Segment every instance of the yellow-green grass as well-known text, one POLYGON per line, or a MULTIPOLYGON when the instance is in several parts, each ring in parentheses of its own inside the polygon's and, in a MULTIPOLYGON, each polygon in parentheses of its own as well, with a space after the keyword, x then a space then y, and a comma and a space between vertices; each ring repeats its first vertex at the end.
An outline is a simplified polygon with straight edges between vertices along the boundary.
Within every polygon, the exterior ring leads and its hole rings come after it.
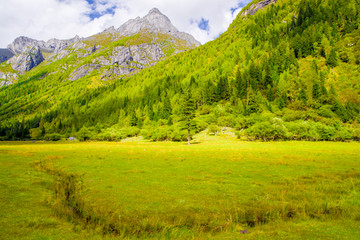
POLYGON ((0 212, 0 238, 57 239, 92 238, 131 238, 206 239, 210 238, 221 239, 360 239, 360 143, 308 142, 271 142, 267 143, 238 141, 230 137, 202 137, 197 143, 189 146, 183 143, 134 141, 115 143, 98 142, 82 143, 1 143, 0 148, 0 180, 1 188, 0 207, 5 210, 0 212), (241 230, 249 231, 242 235, 241 230), (68 193, 69 189, 75 193, 68 193))

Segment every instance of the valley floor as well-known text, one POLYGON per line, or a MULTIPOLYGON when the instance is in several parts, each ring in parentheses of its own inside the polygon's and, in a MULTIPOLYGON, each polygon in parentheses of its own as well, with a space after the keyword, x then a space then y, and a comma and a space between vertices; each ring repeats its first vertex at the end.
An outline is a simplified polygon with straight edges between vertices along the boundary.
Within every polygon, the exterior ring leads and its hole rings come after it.
POLYGON ((360 143, 308 142, 269 142, 265 143, 239 141, 230 136, 200 136, 194 145, 188 146, 184 143, 162 142, 153 143, 141 140, 114 143, 104 142, 71 143, 23 142, 0 142, 0 239, 173 239, 360 239, 360 143))

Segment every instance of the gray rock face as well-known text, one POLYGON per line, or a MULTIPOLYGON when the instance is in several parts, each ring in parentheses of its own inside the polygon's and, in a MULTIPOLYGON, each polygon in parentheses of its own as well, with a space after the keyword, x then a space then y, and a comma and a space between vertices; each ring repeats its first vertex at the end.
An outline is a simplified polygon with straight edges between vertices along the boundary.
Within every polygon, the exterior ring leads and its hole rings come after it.
POLYGON ((119 66, 124 67, 134 66, 138 68, 144 68, 150 64, 154 62, 160 61, 165 55, 162 50, 158 45, 154 44, 142 44, 128 47, 120 46, 114 48, 111 58, 110 64, 113 65, 115 64, 119 66))
POLYGON ((108 28, 103 31, 103 33, 115 33, 116 31, 115 27, 113 26, 112 26, 108 28))
MULTIPOLYGON (((8 45, 8 51, 12 54, 10 59, 8 61, 11 65, 13 69, 18 71, 21 73, 28 71, 40 64, 45 59, 40 51, 57 54, 56 60, 66 56, 70 53, 65 49, 73 45, 75 46, 75 50, 85 47, 78 36, 74 38, 67 40, 50 39, 46 42, 33 39, 26 37, 22 36, 15 39, 12 43, 8 45)), ((49 58, 51 59, 54 55, 49 58)))
POLYGON ((74 38, 67 40, 65 40, 51 39, 46 42, 33 39, 26 37, 22 36, 17 38, 12 43, 8 45, 8 49, 9 49, 15 54, 24 53, 30 47, 39 47, 41 51, 44 51, 53 53, 57 53, 64 49, 68 47, 72 44, 77 42, 81 39, 77 36, 74 38))
POLYGON ((240 15, 243 17, 245 17, 249 15, 253 15, 259 10, 269 5, 277 2, 277 0, 264 0, 254 4, 253 4, 245 11, 240 15))
POLYGON ((15 73, 6 73, 0 72, 0 87, 10 85, 14 83, 14 82, 18 80, 18 75, 15 73))
POLYGON ((111 54, 108 59, 103 56, 100 56, 93 60, 93 64, 89 64, 81 67, 74 71, 70 76, 70 80, 74 81, 92 73, 93 69, 99 69, 105 66, 112 66, 107 71, 103 72, 102 78, 109 77, 113 75, 117 76, 121 76, 128 75, 137 71, 138 70, 154 65, 164 57, 165 55, 160 47, 156 44, 139 44, 141 45, 125 46, 118 46, 114 48, 111 54))
POLYGON ((168 17, 162 14, 158 9, 154 8, 155 9, 150 10, 148 14, 143 18, 137 17, 136 19, 132 19, 128 21, 118 28, 117 31, 122 35, 127 36, 131 36, 136 34, 142 31, 146 31, 155 33, 159 33, 168 34, 180 39, 185 40, 188 46, 192 46, 196 47, 201 45, 194 37, 189 34, 178 31, 172 24, 168 17))
POLYGON ((18 54, 23 53, 27 51, 29 47, 32 47, 37 46, 39 41, 26 37, 22 36, 17 38, 12 42, 12 43, 8 45, 8 49, 10 49, 14 54, 18 54))
POLYGON ((27 50, 13 57, 8 61, 11 65, 13 69, 18 71, 22 73, 26 71, 28 71, 40 64, 44 59, 39 47, 37 46, 33 46, 27 50))
POLYGON ((93 71, 93 70, 101 68, 101 65, 95 64, 86 64, 88 65, 84 65, 78 68, 73 72, 72 72, 70 76, 70 80, 73 81, 77 80, 87 75, 92 73, 93 71))
POLYGON ((9 59, 15 55, 8 49, 0 49, 0 63, 7 61, 9 59))

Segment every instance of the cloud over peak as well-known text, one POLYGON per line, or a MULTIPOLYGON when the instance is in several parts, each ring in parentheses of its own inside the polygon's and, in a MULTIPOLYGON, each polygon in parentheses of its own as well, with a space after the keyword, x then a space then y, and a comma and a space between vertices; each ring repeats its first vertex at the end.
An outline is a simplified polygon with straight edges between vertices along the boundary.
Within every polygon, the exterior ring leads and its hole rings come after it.
POLYGON ((79 35, 83 37, 90 36, 112 26, 118 27, 130 19, 146 15, 150 9, 157 8, 164 14, 169 17, 175 27, 184 32, 190 33, 200 42, 205 43, 215 38, 225 31, 243 6, 247 4, 251 0, 196 0, 198 1, 188 0, 179 1, 171 0, 34 0, 30 1, 26 0, 3 1, 0 10, 0 36, 0 47, 5 47, 17 37, 22 35, 41 40, 47 40, 51 38, 67 39, 79 35))

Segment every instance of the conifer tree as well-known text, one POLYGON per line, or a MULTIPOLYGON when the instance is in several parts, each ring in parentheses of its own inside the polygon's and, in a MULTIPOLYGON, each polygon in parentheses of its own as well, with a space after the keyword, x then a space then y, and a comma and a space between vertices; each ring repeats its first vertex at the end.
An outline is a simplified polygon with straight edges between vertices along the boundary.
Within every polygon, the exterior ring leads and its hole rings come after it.
POLYGON ((326 61, 326 64, 331 67, 333 68, 337 66, 338 65, 338 61, 336 52, 334 48, 333 48, 330 53, 326 61))
POLYGON ((298 99, 304 103, 306 103, 308 99, 307 95, 304 89, 302 88, 300 91, 298 99))
POLYGON ((248 86, 247 85, 246 77, 241 74, 239 70, 236 75, 236 85, 238 96, 239 98, 244 99, 246 97, 247 89, 248 86))
POLYGON ((164 100, 163 106, 162 117, 165 119, 169 119, 170 115, 171 115, 172 111, 171 103, 168 95, 167 95, 164 100))
POLYGON ((135 110, 132 110, 130 116, 130 126, 136 126, 138 123, 138 121, 135 110))
POLYGON ((218 83, 217 87, 216 98, 217 96, 217 101, 224 100, 228 100, 229 98, 229 90, 227 77, 221 76, 218 83))
POLYGON ((252 114, 253 113, 257 113, 259 111, 260 107, 257 97, 257 92, 254 91, 251 86, 250 86, 248 90, 248 94, 247 99, 246 109, 245 113, 248 115, 252 114))
POLYGON ((188 145, 190 145, 191 137, 191 131, 195 129, 196 127, 196 122, 194 121, 196 109, 197 109, 196 103, 193 97, 192 96, 191 91, 190 89, 186 89, 184 94, 183 94, 180 106, 180 114, 181 124, 183 129, 187 130, 188 134, 188 145))
POLYGON ((319 99, 320 95, 321 97, 321 93, 320 84, 318 82, 314 82, 312 90, 312 93, 313 99, 319 99))
POLYGON ((213 96, 212 97, 213 92, 212 92, 214 87, 212 83, 209 81, 207 81, 202 90, 202 93, 203 103, 209 105, 211 104, 213 96))

